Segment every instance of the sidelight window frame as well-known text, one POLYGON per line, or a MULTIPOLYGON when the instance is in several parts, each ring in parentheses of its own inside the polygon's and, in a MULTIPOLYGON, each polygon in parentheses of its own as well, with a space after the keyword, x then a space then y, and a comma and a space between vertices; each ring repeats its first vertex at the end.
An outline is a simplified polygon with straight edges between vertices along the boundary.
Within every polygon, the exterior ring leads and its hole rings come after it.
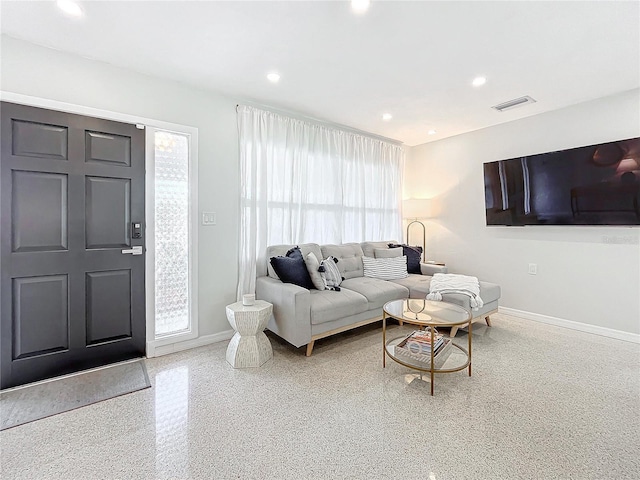
POLYGON ((192 126, 166 125, 146 125, 146 167, 145 182, 146 210, 145 217, 147 238, 146 269, 147 356, 151 357, 168 353, 174 350, 173 344, 198 338, 198 290, 197 286, 198 270, 198 197, 197 186, 198 174, 197 129, 192 126), (189 243, 189 325, 187 329, 172 333, 157 335, 156 330, 155 299, 156 287, 155 280, 156 276, 155 265, 156 252, 155 230, 155 132, 166 132, 186 136, 188 144, 189 161, 189 223, 188 227, 189 243))

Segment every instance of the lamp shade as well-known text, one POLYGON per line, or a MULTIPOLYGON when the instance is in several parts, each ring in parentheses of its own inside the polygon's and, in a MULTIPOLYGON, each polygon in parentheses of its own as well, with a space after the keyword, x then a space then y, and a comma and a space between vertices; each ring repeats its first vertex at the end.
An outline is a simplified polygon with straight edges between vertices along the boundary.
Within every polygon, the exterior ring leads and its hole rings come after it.
POLYGON ((423 219, 431 217, 431 203, 430 199, 423 198, 419 199, 413 198, 411 199, 403 200, 403 218, 414 219, 423 219))

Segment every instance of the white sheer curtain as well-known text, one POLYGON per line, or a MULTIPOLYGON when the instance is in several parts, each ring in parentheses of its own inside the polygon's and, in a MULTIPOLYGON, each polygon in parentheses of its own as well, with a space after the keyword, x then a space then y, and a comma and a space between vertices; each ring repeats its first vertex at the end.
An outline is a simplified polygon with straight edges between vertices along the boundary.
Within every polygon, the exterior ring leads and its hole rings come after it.
POLYGON ((243 293, 254 293, 256 275, 266 275, 266 249, 268 245, 314 243, 320 244, 402 239, 401 224, 402 179, 405 149, 398 145, 324 125, 316 124, 248 106, 237 106, 240 142, 241 208, 238 299, 243 293))

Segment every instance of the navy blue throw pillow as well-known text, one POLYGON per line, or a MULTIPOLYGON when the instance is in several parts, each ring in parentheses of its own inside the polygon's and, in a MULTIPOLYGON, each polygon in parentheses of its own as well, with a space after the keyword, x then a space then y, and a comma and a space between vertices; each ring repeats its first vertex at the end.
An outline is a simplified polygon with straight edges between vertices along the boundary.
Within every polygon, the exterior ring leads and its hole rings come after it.
POLYGON ((285 283, 291 283, 307 289, 315 289, 299 247, 296 247, 289 250, 285 256, 271 257, 270 262, 281 281, 285 283))
POLYGON ((420 263, 423 250, 421 246, 410 246, 403 244, 388 244, 389 248, 403 247, 403 255, 407 256, 407 269, 408 273, 412 273, 421 274, 420 263))

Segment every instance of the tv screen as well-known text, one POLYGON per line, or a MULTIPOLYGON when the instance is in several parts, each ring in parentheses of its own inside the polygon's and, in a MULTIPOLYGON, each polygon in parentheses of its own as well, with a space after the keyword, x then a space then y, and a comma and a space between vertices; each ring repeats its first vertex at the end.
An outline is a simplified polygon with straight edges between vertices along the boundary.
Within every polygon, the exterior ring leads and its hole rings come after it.
POLYGON ((640 138, 635 138, 504 160, 484 163, 486 218, 487 225, 640 225, 640 138))

